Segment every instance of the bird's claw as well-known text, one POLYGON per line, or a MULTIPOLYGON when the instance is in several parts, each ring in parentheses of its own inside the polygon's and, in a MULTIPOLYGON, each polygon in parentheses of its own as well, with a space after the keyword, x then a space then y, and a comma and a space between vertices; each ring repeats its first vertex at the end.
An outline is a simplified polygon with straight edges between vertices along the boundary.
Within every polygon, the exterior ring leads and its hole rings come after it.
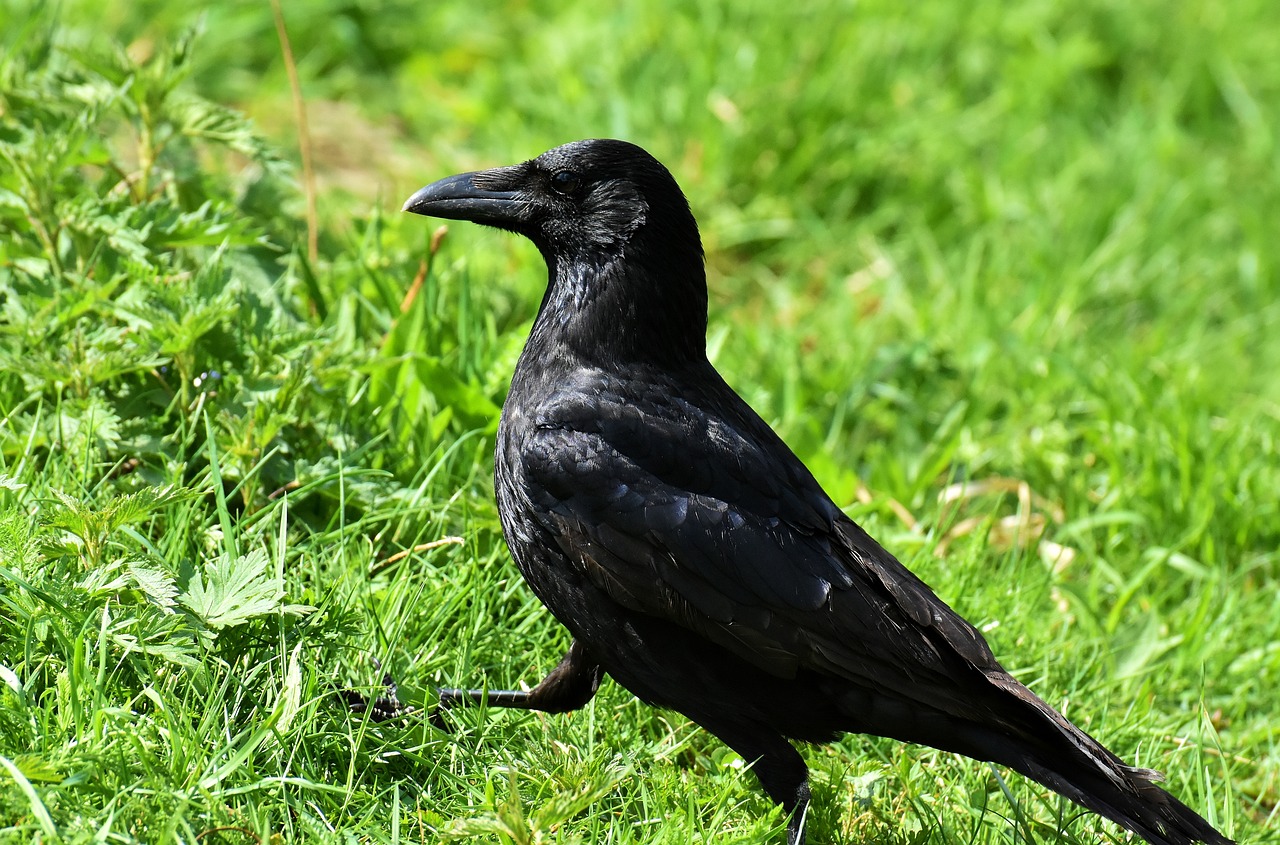
POLYGON ((363 694, 351 689, 341 689, 336 692, 339 699, 350 713, 360 715, 367 713, 372 722, 384 722, 407 714, 410 708, 398 700, 398 686, 390 674, 385 674, 382 679, 384 694, 373 700, 363 694))

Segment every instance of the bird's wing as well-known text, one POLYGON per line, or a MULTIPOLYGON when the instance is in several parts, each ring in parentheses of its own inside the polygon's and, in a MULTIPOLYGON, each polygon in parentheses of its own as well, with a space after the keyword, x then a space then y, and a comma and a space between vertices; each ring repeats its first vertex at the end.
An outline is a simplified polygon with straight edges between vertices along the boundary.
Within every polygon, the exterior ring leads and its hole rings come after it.
POLYGON ((971 671, 1000 670, 981 636, 834 505, 796 457, 740 399, 711 413, 671 395, 631 396, 627 402, 596 389, 587 397, 577 390, 542 414, 520 449, 527 494, 566 555, 597 585, 625 607, 687 626, 768 671, 788 677, 805 667, 915 696, 923 684, 942 695, 971 671))

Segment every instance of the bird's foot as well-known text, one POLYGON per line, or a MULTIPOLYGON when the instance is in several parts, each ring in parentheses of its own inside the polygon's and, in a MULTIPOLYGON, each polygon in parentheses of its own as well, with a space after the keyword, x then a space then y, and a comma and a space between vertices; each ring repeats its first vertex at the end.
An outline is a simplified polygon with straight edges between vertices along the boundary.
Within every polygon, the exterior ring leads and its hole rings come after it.
POLYGON ((382 722, 406 715, 412 709, 398 699, 398 686, 389 672, 382 677, 383 695, 373 699, 353 689, 338 689, 337 696, 350 713, 361 715, 368 713, 371 721, 382 722))

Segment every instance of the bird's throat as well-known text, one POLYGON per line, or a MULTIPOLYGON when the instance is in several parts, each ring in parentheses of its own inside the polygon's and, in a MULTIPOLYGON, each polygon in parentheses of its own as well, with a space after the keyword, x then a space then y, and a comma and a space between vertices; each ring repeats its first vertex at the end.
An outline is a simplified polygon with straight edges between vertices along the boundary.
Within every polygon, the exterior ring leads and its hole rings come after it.
POLYGON ((558 262, 550 265, 549 285, 538 314, 530 342, 554 343, 572 349, 577 355, 598 365, 624 366, 629 363, 645 363, 675 366, 705 360, 707 298, 705 277, 699 255, 697 262, 678 262, 653 269, 633 260, 558 262))

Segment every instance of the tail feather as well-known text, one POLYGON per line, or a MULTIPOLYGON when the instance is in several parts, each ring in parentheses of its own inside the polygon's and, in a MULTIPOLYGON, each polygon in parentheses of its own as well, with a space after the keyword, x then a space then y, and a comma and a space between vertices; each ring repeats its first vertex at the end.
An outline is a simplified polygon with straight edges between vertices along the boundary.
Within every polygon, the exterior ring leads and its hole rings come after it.
POLYGON ((1234 845, 1233 841, 1214 828, 1210 823, 1165 790, 1155 785, 1164 776, 1153 770, 1129 766, 1010 676, 989 672, 989 680, 1013 694, 1034 713, 1029 732, 1025 727, 1017 739, 1007 736, 995 745, 997 753, 989 757, 1022 773, 1116 823, 1154 845, 1190 845, 1196 841, 1214 845, 1234 845))
POLYGON ((1154 845, 1190 845, 1196 841, 1213 845, 1234 845, 1233 841, 1222 834, 1203 818, 1169 793, 1153 784, 1149 778, 1150 770, 1129 769, 1130 777, 1125 785, 1118 788, 1110 778, 1084 778, 1072 779, 1031 759, 1026 759, 1012 767, 1085 807, 1111 820, 1154 845))

